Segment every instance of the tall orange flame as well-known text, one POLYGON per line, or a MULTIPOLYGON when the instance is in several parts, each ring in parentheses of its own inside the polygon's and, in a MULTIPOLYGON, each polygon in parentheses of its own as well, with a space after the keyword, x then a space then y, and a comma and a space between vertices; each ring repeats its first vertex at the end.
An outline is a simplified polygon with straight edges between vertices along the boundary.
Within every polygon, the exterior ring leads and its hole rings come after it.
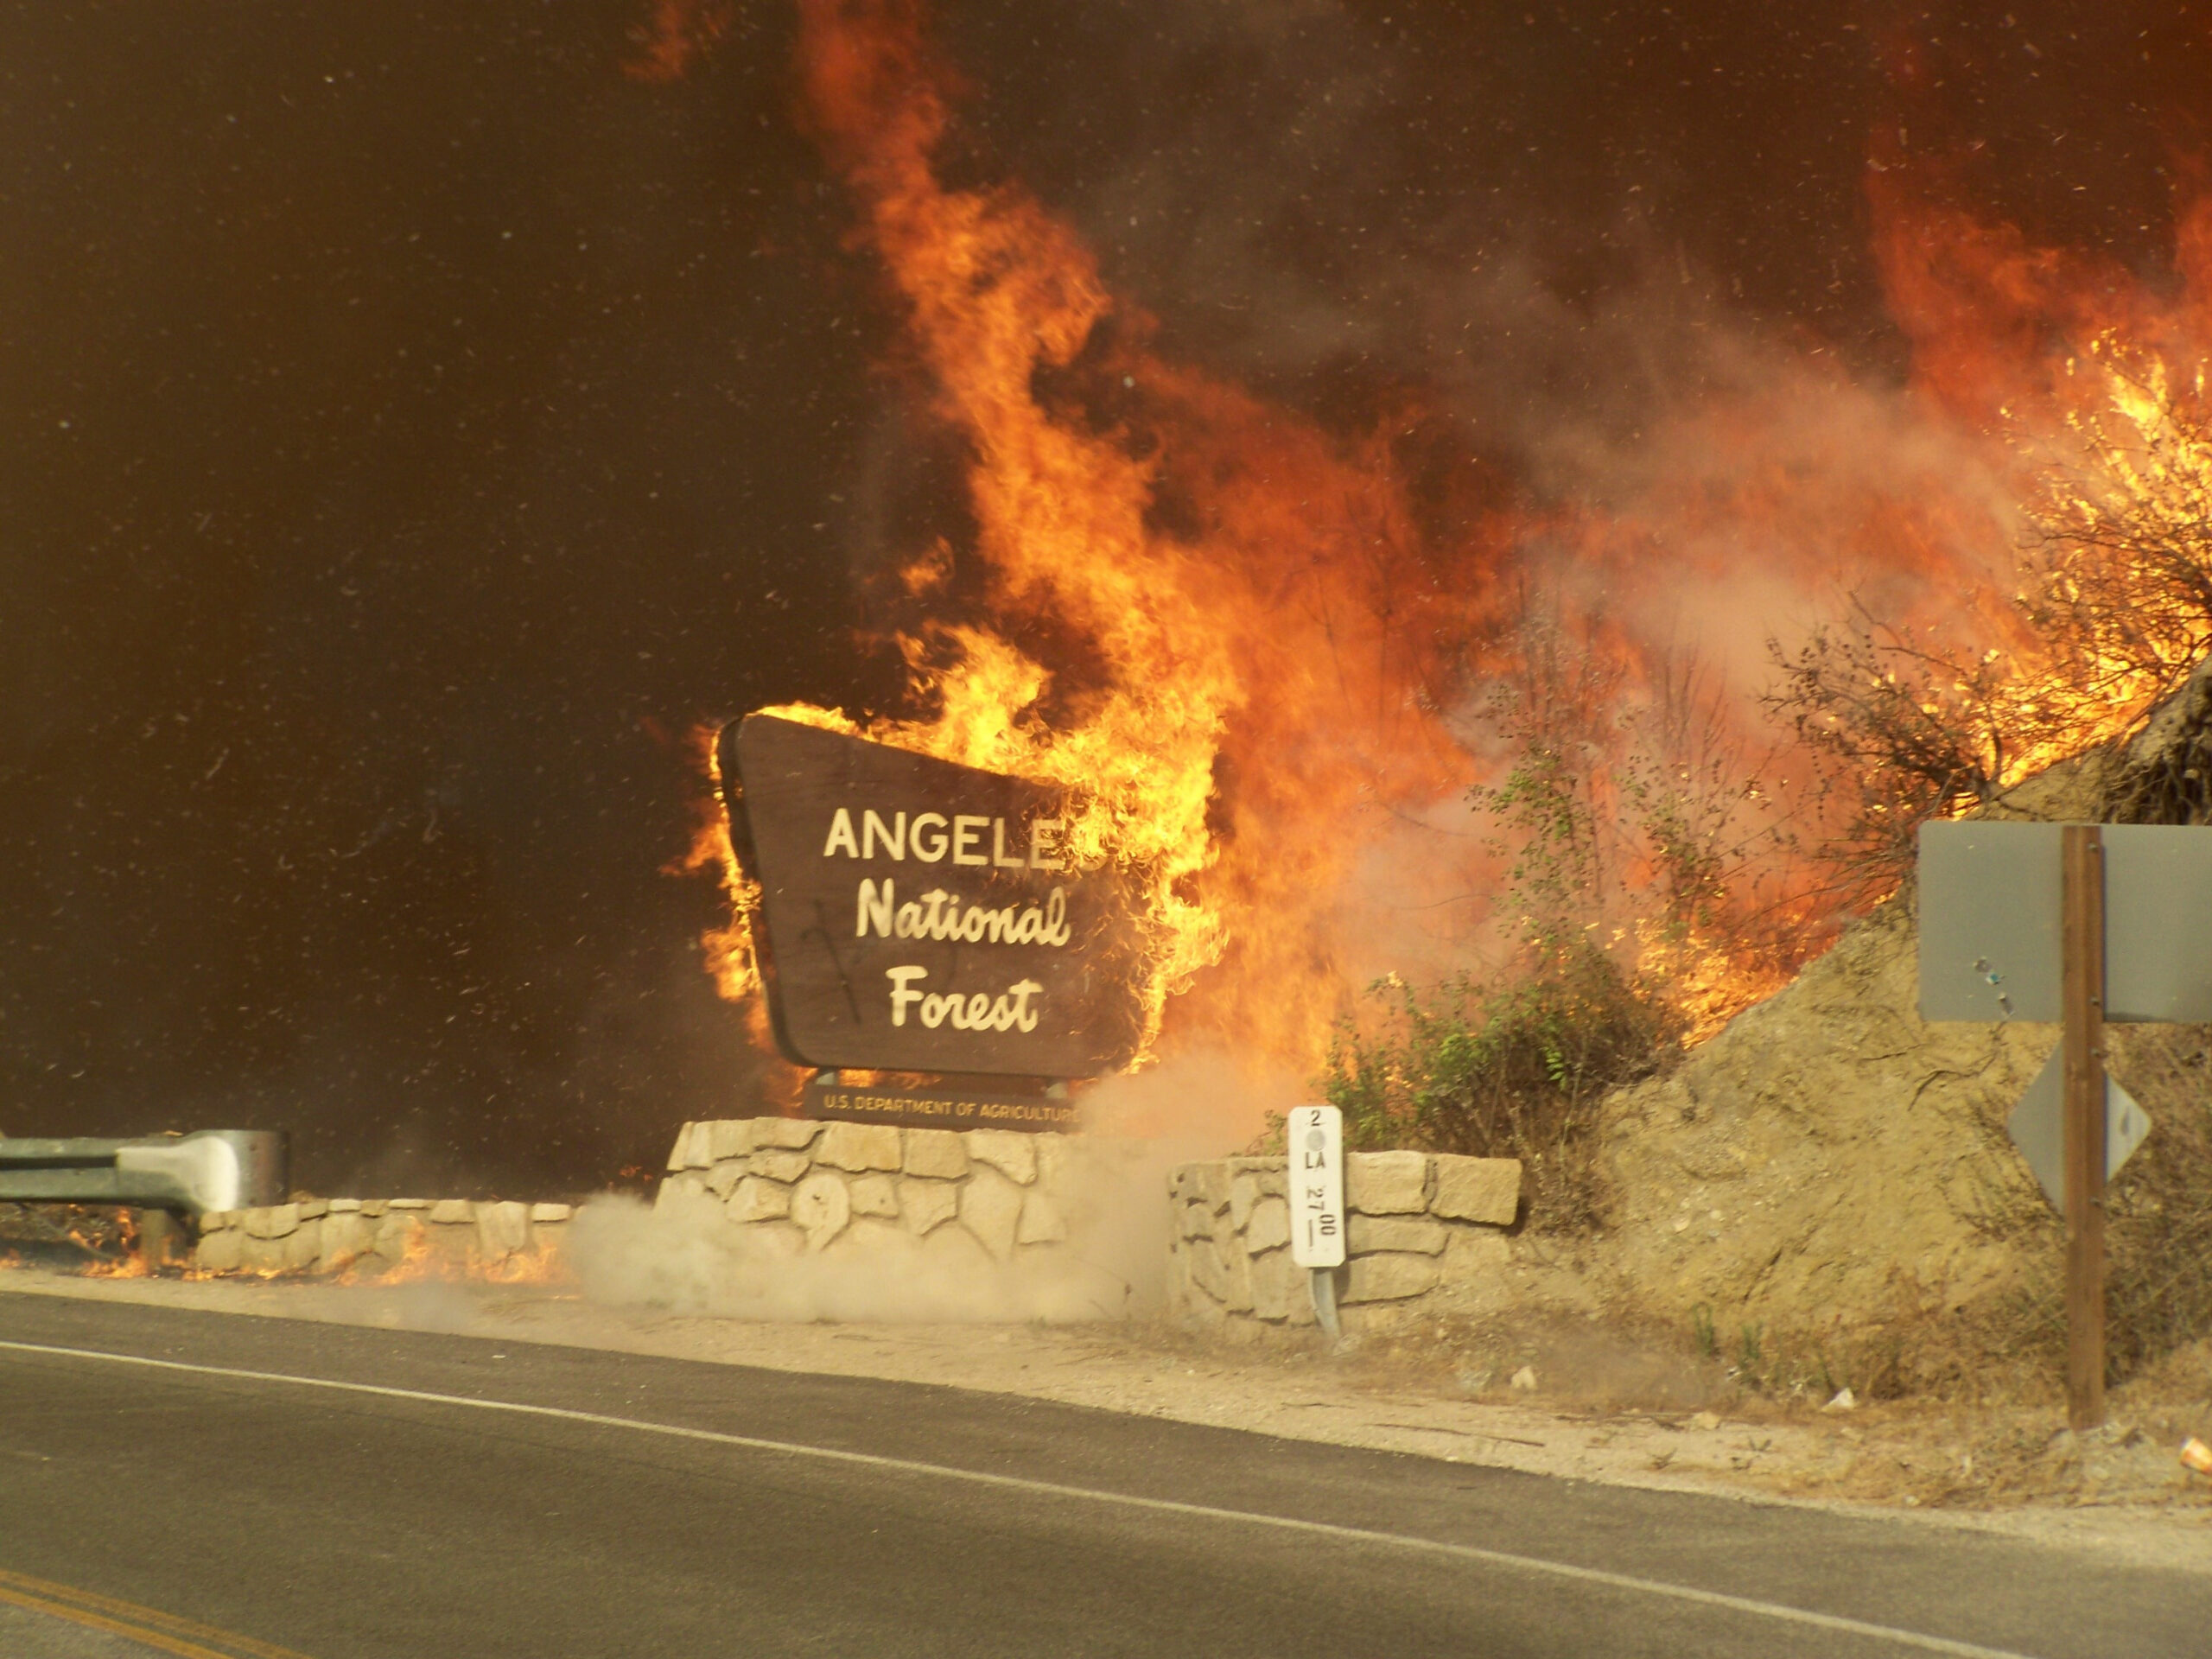
MULTIPOLYGON (((1997 653, 2016 710, 2062 711, 2063 736, 2013 750, 2006 779, 2127 726, 2166 683, 2090 641, 2056 639, 2021 602, 2024 528, 2093 512, 2094 491, 2049 481, 2087 465, 2124 496, 2212 500, 2212 455, 2174 409, 2193 397, 2212 309, 2212 205, 2181 215, 2178 299, 1910 195, 1901 166, 1879 175, 1874 197, 1885 280, 1916 352, 1915 385, 1903 392, 1857 385, 1817 351, 1767 341, 1738 390, 1708 397, 1654 438, 1645 480, 1606 510, 1533 507, 1472 459, 1415 486, 1405 461, 1435 423, 1412 397, 1349 440, 1154 351, 1148 319, 1113 297, 1074 232, 1017 188, 949 188, 933 162, 948 110, 912 0, 800 0, 805 119, 853 192, 937 416, 968 442, 973 547, 918 549, 904 580, 918 616, 899 637, 920 715, 867 726, 877 740, 1065 785, 1077 798, 1076 850, 1122 861, 1144 886, 1153 931, 1152 1039, 1214 1040, 1310 1069, 1361 977, 1514 930, 1497 899, 1520 868, 1498 814, 1525 808, 1510 729, 1484 697, 1543 711, 1536 747, 1560 758, 1586 817, 1556 833, 1585 838, 1584 926, 1666 986, 1700 1034, 1769 988, 1832 933, 1837 904, 1803 860, 1825 831, 1810 756, 1775 752, 1755 702, 1768 636, 1810 623, 1849 590, 1967 654, 1997 653), (1501 785, 1484 815, 1464 804, 1470 785, 1501 785), (1549 592, 1550 621, 1529 627, 1535 589, 1549 592)), ((745 925, 751 901, 717 821, 702 830, 700 861, 721 873, 738 913, 709 946, 726 994, 758 986, 745 925)), ((785 715, 859 730, 833 711, 782 709, 785 715)), ((2203 648, 2181 618, 2168 655, 2203 648)))

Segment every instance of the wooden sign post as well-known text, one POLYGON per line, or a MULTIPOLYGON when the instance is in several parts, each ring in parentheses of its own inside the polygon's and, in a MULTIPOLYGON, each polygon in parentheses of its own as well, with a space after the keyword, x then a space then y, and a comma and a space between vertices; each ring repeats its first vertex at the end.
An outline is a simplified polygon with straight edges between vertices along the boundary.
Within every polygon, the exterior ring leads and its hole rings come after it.
POLYGON ((2059 824, 1983 820, 1923 823, 1919 831, 1920 1014, 1928 1020, 2057 1023, 2062 1039, 2009 1117, 2007 1130, 2063 1224, 2069 1418, 2077 1430, 2104 1421, 2106 1185, 2152 1129, 2149 1117, 2107 1071, 2105 1032, 2107 1023, 2212 1023, 2212 825, 2059 824))
POLYGON ((2079 1431, 2105 1421, 2105 1198, 2107 1167, 2106 1081, 2104 1045, 2106 972, 2104 849, 2099 825, 2071 824, 2063 827, 2061 852, 2065 1288, 2068 1339, 2067 1387, 2069 1426, 2079 1431))

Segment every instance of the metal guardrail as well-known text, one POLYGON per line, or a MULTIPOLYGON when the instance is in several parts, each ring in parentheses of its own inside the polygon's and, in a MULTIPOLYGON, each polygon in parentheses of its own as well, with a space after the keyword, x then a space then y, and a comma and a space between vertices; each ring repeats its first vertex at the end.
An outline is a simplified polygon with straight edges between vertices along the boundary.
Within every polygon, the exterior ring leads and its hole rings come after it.
POLYGON ((281 1203, 287 1185, 288 1146, 284 1132, 219 1129, 130 1139, 75 1138, 0 1138, 0 1201, 114 1204, 192 1214, 281 1203))

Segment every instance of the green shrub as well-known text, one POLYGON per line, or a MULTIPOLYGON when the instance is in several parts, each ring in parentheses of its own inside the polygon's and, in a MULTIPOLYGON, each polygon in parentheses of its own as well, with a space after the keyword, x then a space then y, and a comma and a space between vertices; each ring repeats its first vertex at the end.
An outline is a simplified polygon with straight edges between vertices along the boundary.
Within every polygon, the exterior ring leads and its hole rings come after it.
POLYGON ((1348 1148, 1404 1147, 1522 1160, 1533 1224, 1551 1230, 1578 1231, 1603 1219, 1592 1142, 1598 1103, 1609 1090, 1656 1070, 1676 1048, 1677 1020, 1662 1002, 1630 982, 1601 950, 1580 942, 1535 957, 1518 979, 1493 988, 1462 976, 1424 993, 1393 979, 1374 987, 1382 1017, 1370 1027, 1340 1026, 1323 1084, 1326 1098, 1343 1110, 1348 1148))

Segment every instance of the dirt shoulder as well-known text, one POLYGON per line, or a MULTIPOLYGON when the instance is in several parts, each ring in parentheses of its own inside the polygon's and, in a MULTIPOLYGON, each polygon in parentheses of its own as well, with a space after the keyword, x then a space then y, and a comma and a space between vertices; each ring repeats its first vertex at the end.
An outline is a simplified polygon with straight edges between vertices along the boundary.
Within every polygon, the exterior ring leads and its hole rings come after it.
POLYGON ((764 1324, 594 1305, 560 1288, 422 1283, 394 1287, 82 1277, 37 1268, 0 1272, 0 1287, 17 1292, 345 1325, 418 1329, 799 1371, 938 1384, 1557 1477, 1886 1516, 1910 1523, 1986 1529, 2150 1564, 2212 1573, 2212 1482, 2181 1468, 2167 1428, 2122 1431, 2077 1445, 2047 1412, 1955 1413, 1887 1406, 1839 1414, 1787 1409, 1754 1400, 1730 1411, 1635 1409, 1547 1396, 1543 1385, 1506 1400, 1468 1395, 1468 1382, 1418 1355, 1223 1348, 1165 1328, 1141 1325, 1089 1326, 764 1324))

